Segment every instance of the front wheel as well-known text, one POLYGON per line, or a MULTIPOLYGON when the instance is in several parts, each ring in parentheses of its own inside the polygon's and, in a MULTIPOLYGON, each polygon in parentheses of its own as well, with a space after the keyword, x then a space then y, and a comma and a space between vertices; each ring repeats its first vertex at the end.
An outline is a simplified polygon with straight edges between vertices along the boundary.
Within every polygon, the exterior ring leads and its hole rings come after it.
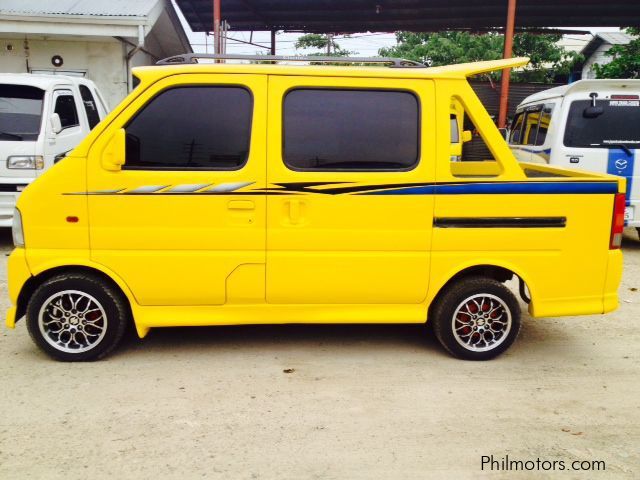
POLYGON ((441 344, 453 355, 459 358, 469 360, 486 360, 496 357, 508 349, 515 340, 519 332, 521 322, 519 304, 514 294, 503 284, 493 279, 484 277, 471 277, 462 280, 448 288, 440 297, 432 310, 434 331, 441 344))
POLYGON ((128 310, 122 295, 117 289, 97 276, 82 272, 57 275, 47 280, 35 290, 28 303, 26 311, 27 328, 33 340, 42 350, 55 359, 63 361, 85 361, 98 359, 108 354, 120 342, 128 321, 128 310))

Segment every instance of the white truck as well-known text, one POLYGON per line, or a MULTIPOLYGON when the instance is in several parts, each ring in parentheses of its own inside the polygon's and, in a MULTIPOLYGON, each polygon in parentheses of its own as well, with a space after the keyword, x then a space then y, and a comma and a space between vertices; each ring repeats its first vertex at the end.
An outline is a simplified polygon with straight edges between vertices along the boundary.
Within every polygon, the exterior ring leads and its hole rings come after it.
POLYGON ((578 168, 601 173, 608 173, 625 177, 627 181, 625 220, 628 226, 637 228, 640 234, 640 80, 582 80, 571 84, 549 89, 529 96, 517 107, 508 138, 510 146, 518 160, 525 162, 538 162, 556 166, 578 168))
POLYGON ((67 152, 73 149, 108 112, 105 101, 93 82, 84 78, 57 75, 13 74, 0 74, 0 227, 11 227, 17 195, 31 182, 52 165, 64 157, 67 152))

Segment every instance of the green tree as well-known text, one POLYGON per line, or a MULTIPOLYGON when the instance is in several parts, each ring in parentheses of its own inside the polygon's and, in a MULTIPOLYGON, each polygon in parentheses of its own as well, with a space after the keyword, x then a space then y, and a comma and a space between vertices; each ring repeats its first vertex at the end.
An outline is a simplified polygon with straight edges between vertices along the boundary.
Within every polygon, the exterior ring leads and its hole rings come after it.
POLYGON ((634 37, 630 43, 626 45, 614 45, 605 55, 612 57, 611 62, 603 65, 594 64, 594 68, 597 78, 628 78, 635 79, 640 78, 640 28, 636 27, 625 28, 625 32, 634 37))
POLYGON ((305 34, 298 38, 295 44, 295 49, 307 49, 312 48, 319 49, 322 51, 315 53, 310 54, 312 55, 322 56, 326 55, 340 57, 346 57, 356 53, 342 49, 336 41, 334 36, 331 34, 305 34))
MULTIPOLYGON (((422 62, 432 66, 437 66, 487 60, 496 60, 502 58, 504 45, 504 35, 494 32, 483 34, 455 31, 446 31, 435 33, 396 32, 398 45, 392 47, 380 49, 380 55, 405 58, 422 62)), ((569 74, 575 62, 581 57, 577 53, 568 51, 556 43, 561 39, 561 34, 538 34, 523 32, 515 35, 513 48, 514 56, 528 56, 531 60, 528 66, 512 73, 513 81, 552 82, 555 78, 569 74)), ((493 72, 488 75, 495 79, 499 78, 501 72, 493 72)))

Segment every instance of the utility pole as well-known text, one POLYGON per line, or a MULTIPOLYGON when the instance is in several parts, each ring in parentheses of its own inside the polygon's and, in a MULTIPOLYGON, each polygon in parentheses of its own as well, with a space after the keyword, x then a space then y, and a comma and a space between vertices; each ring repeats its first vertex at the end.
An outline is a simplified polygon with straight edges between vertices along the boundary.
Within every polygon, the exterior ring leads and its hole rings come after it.
POLYGON ((213 19, 214 41, 214 54, 221 54, 221 36, 220 32, 221 22, 221 0, 213 0, 213 19))
MULTIPOLYGON (((498 125, 499 128, 506 128, 510 81, 510 74, 511 68, 502 70, 498 125)), ((506 25, 504 43, 504 51, 503 58, 511 58, 512 54, 514 31, 516 4, 516 0, 508 0, 507 22, 506 25)))
POLYGON ((329 56, 331 55, 331 48, 333 40, 333 35, 332 33, 328 33, 326 34, 327 42, 327 52, 326 50, 327 56, 329 56))

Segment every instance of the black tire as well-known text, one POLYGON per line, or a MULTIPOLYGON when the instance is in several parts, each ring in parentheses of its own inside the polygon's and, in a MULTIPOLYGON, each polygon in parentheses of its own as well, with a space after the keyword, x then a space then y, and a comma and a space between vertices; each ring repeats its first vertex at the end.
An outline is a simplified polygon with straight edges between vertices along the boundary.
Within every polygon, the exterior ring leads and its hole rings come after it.
POLYGON ((515 340, 519 332, 521 323, 521 314, 518 302, 514 294, 503 284, 493 279, 485 277, 468 277, 450 286, 440 295, 431 311, 434 332, 439 341, 447 351, 457 358, 468 360, 486 360, 494 358, 508 349, 515 340), (476 310, 479 304, 484 311, 476 310))
POLYGON ((89 273, 78 272, 60 274, 48 279, 37 288, 29 300, 26 311, 26 321, 29 334, 38 347, 54 359, 62 361, 88 361, 100 359, 112 351, 119 343, 122 338, 129 320, 129 309, 123 294, 109 283, 97 276, 89 273))

